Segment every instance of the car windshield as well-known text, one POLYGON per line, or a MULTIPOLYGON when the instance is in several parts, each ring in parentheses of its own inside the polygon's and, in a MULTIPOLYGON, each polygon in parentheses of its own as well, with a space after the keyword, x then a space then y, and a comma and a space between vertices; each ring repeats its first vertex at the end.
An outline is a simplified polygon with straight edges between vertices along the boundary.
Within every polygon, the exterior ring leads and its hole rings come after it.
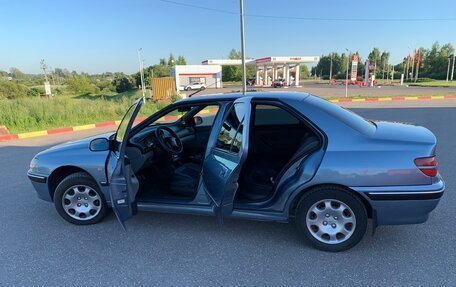
POLYGON ((158 119, 149 124, 150 126, 154 125, 175 123, 183 118, 186 119, 190 116, 198 116, 203 119, 205 124, 210 122, 212 123, 218 110, 218 105, 198 105, 194 106, 187 106, 174 108, 158 119))

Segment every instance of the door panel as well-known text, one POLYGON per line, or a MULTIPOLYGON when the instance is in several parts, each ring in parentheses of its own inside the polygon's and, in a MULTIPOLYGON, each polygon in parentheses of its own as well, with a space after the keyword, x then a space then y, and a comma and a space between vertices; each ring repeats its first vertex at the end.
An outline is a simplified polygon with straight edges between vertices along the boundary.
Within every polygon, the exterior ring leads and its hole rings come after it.
POLYGON ((120 124, 115 137, 112 141, 110 154, 107 163, 107 169, 110 195, 112 207, 121 225, 125 230, 125 221, 134 215, 137 209, 135 198, 139 188, 139 183, 132 169, 130 161, 126 155, 126 147, 130 132, 136 117, 142 105, 142 98, 140 98, 130 107, 120 124))
POLYGON ((226 114, 224 120, 220 126, 214 128, 220 129, 216 143, 210 147, 210 151, 205 159, 203 166, 203 180, 206 187, 207 193, 214 205, 214 212, 222 222, 224 217, 232 213, 234 197, 238 187, 239 174, 248 152, 248 137, 250 118, 250 97, 244 97, 235 101, 233 105, 226 114))

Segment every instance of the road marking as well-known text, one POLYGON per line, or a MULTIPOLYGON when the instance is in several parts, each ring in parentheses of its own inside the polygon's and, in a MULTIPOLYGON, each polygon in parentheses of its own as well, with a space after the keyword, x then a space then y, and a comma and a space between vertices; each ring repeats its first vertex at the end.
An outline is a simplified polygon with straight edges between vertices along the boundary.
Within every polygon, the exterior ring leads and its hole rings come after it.
POLYGON ((96 125, 94 124, 88 124, 90 125, 85 125, 75 126, 73 127, 73 131, 78 131, 90 129, 96 128, 96 125))
POLYGON ((18 138, 21 139, 35 137, 44 136, 48 135, 47 130, 43 130, 45 131, 39 131, 24 133, 18 134, 18 138))

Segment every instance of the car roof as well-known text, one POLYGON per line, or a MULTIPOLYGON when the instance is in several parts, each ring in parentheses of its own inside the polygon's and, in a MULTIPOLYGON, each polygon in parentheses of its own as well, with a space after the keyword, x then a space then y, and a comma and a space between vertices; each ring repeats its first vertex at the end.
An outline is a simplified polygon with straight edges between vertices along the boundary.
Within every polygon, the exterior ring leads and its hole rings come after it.
MULTIPOLYGON (((233 101, 244 96, 241 92, 234 92, 236 93, 214 94, 200 95, 196 95, 192 97, 183 99, 176 102, 177 103, 188 103, 204 101, 233 101)), ((245 96, 252 97, 253 99, 257 98, 266 99, 276 99, 280 98, 285 99, 297 99, 304 100, 311 95, 307 93, 295 92, 247 92, 245 96)))

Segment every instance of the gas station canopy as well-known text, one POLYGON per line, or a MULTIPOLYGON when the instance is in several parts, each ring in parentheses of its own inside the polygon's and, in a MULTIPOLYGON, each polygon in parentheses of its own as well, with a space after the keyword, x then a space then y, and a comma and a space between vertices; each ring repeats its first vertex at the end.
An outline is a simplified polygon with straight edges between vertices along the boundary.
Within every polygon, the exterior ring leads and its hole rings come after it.
MULTIPOLYGON (((255 84, 258 86, 270 86, 278 77, 278 72, 282 72, 282 77, 286 82, 288 86, 292 85, 299 86, 299 82, 300 64, 311 63, 318 62, 320 58, 317 56, 272 56, 256 59, 246 59, 246 65, 256 65, 256 79, 255 84), (290 75, 290 71, 294 73, 294 79, 290 75), (271 75, 268 74, 270 70, 271 75)), ((241 59, 209 59, 202 61, 202 65, 236 66, 242 65, 241 59)))

